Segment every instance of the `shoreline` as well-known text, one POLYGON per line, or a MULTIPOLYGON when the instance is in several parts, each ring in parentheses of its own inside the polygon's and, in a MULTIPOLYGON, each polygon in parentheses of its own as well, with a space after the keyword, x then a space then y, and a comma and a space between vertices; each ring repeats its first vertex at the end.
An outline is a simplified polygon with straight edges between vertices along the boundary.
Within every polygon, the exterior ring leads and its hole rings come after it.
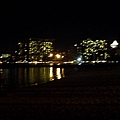
POLYGON ((14 91, 11 91, 4 96, 0 96, 0 118, 3 119, 11 118, 12 119, 45 119, 49 118, 56 119, 73 119, 78 118, 84 120, 92 118, 93 119, 98 119, 107 120, 113 118, 115 119, 120 116, 119 114, 120 112, 120 66, 112 66, 109 68, 104 69, 104 67, 100 69, 93 68, 89 68, 84 70, 80 69, 72 71, 68 76, 62 79, 49 82, 41 85, 29 87, 27 88, 18 89, 14 91))
POLYGON ((19 67, 23 68, 26 67, 24 68, 35 67, 93 67, 91 66, 96 67, 102 67, 106 66, 104 67, 111 66, 116 66, 120 65, 119 63, 103 63, 89 64, 84 64, 84 63, 80 65, 76 64, 64 64, 58 65, 56 64, 52 65, 39 63, 37 64, 22 63, 10 63, 12 64, 8 63, 3 63, 5 64, 0 64, 0 69, 5 68, 21 68, 19 67))

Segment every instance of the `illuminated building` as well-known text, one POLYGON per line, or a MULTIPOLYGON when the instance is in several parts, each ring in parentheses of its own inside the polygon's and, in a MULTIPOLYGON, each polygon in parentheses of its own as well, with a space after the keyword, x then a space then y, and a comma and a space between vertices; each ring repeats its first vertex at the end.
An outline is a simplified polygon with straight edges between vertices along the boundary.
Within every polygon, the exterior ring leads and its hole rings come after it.
POLYGON ((17 61, 21 62, 26 61, 41 61, 49 56, 50 52, 53 52, 53 43, 54 39, 45 39, 35 38, 31 38, 25 43, 20 42, 18 43, 17 54, 17 61))
POLYGON ((118 40, 114 40, 112 44, 109 45, 113 48, 115 48, 120 44, 116 41, 118 40))
POLYGON ((23 43, 19 42, 18 45, 17 55, 18 61, 25 61, 23 60, 28 61, 41 61, 44 59, 42 58, 48 57, 49 53, 53 51, 53 43, 54 39, 44 39, 34 38, 30 38, 28 42, 29 43, 23 43))
POLYGON ((11 56, 11 54, 2 54, 1 58, 0 56, 0 61, 4 63, 9 62, 9 60, 11 56))
POLYGON ((108 56, 107 51, 107 40, 95 40, 93 41, 92 39, 88 38, 87 40, 83 40, 80 44, 79 48, 78 46, 79 49, 78 50, 80 55, 82 56, 82 60, 87 61, 93 61, 106 60, 107 58, 107 54, 108 56))
POLYGON ((21 62, 25 60, 27 61, 28 55, 28 47, 27 43, 25 43, 19 42, 17 46, 17 61, 21 61, 21 62))
POLYGON ((11 54, 2 54, 2 58, 7 58, 11 56, 11 54))
POLYGON ((110 45, 109 52, 109 59, 108 57, 109 62, 113 61, 111 62, 120 61, 120 46, 118 42, 116 41, 118 40, 114 40, 110 45))
POLYGON ((29 50, 28 54, 29 58, 28 57, 29 61, 42 61, 43 59, 46 60, 51 52, 53 52, 53 43, 54 39, 46 39, 34 38, 30 38, 29 41, 29 50))

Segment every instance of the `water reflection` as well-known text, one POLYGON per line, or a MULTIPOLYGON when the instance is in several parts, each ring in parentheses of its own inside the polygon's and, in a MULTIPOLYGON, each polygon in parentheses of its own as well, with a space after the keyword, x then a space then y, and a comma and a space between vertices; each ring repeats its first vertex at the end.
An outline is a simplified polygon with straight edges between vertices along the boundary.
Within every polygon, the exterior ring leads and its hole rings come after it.
POLYGON ((60 69, 61 68, 57 68, 56 71, 56 75, 57 79, 62 79, 60 78, 65 77, 64 72, 64 68, 60 69))
POLYGON ((60 68, 57 68, 56 72, 56 76, 59 80, 61 77, 60 68))
POLYGON ((36 85, 43 83, 45 83, 49 81, 52 81, 56 79, 60 79, 64 77, 65 77, 64 72, 64 68, 60 68, 48 67, 34 67, 32 68, 22 68, 6 69, 0 69, 0 80, 3 79, 5 80, 7 88, 8 87, 14 88, 17 87, 24 87, 36 85))
POLYGON ((3 69, 0 69, 0 90, 4 87, 5 83, 5 81, 3 77, 3 69))
POLYGON ((54 80, 53 67, 50 67, 50 81, 53 81, 54 80))

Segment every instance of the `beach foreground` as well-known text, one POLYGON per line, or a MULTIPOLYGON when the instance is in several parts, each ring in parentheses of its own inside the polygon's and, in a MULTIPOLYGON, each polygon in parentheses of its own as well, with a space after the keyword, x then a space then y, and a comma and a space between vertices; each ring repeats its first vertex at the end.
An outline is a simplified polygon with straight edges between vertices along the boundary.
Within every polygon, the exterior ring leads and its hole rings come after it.
POLYGON ((120 66, 112 66, 114 67, 99 68, 101 69, 91 68, 82 70, 76 69, 71 70, 68 77, 67 75, 65 78, 59 80, 55 80, 41 85, 34 86, 27 88, 23 88, 15 90, 5 92, 1 92, 0 101, 0 120, 23 120, 52 119, 68 119, 66 120, 73 119, 78 119, 78 118, 82 120, 91 119, 103 120, 105 119, 107 120, 120 118, 120 66))

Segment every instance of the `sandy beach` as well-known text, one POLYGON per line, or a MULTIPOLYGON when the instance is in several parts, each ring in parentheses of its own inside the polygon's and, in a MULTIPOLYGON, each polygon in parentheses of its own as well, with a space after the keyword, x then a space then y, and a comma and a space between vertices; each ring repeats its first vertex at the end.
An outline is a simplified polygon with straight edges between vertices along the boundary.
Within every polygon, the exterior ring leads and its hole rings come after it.
POLYGON ((73 119, 89 120, 87 119, 105 120, 103 119, 109 120, 113 118, 115 119, 120 118, 120 66, 115 65, 117 66, 108 67, 94 68, 89 68, 91 67, 84 69, 74 68, 68 73, 69 75, 64 78, 57 80, 52 81, 47 83, 35 86, 13 90, 11 91, 1 92, 0 101, 0 120, 25 120, 30 119, 28 120, 49 119, 68 119, 66 120, 73 119))

